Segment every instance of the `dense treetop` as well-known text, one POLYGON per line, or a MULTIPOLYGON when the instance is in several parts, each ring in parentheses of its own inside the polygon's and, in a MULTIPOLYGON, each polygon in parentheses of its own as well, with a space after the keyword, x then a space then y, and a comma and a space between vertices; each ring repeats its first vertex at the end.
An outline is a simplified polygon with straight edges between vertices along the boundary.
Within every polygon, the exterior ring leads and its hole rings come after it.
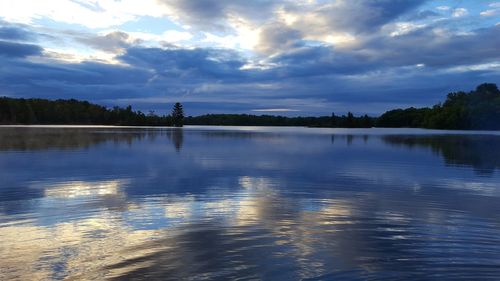
POLYGON ((448 94, 444 103, 438 104, 431 108, 412 108, 391 110, 381 115, 377 122, 377 126, 384 127, 416 127, 438 129, 457 129, 500 130, 500 92, 496 84, 485 83, 478 86, 474 91, 468 92, 457 92, 448 94))
POLYGON ((355 128, 368 128, 374 126, 375 122, 375 119, 367 116, 355 117, 352 113, 348 113, 348 115, 338 116, 333 115, 331 116, 309 117, 290 117, 267 115, 259 115, 261 116, 242 114, 210 114, 194 117, 187 117, 184 122, 185 124, 192 125, 222 125, 245 126, 294 126, 317 127, 332 127, 355 128))
POLYGON ((58 100, 52 101, 44 99, 16 99, 4 97, 0 99, 0 124, 63 124, 86 125, 162 125, 167 126, 172 124, 169 116, 158 116, 152 113, 147 115, 139 111, 133 111, 131 105, 125 108, 115 107, 111 109, 85 101, 69 100, 58 100))

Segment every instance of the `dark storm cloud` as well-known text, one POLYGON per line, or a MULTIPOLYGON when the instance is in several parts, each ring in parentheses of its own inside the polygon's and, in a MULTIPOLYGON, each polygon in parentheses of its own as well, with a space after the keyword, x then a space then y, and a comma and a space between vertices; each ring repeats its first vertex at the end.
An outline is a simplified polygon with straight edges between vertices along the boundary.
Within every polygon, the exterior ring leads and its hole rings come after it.
MULTIPOLYGON (((355 27, 358 31, 369 32, 373 29, 381 26, 412 10, 426 2, 428 0, 353 0, 345 2, 349 7, 345 10, 336 11, 338 16, 337 18, 342 18, 343 15, 350 20, 343 22, 355 27), (358 14, 361 10, 365 14, 358 14)), ((335 19, 333 19, 333 23, 335 24, 335 19)), ((350 28, 347 25, 346 28, 350 28)))
POLYGON ((182 49, 178 48, 172 49, 132 47, 126 50, 128 51, 118 58, 122 61, 135 66, 153 69, 159 74, 171 77, 188 78, 204 78, 221 79, 228 80, 243 76, 243 73, 239 70, 246 62, 239 57, 238 53, 233 51, 220 49, 204 49, 200 48, 190 49, 182 49))
POLYGON ((35 33, 26 28, 22 25, 18 24, 13 24, 0 20, 0 40, 15 41, 24 41, 35 40, 37 36, 36 35, 35 33))
POLYGON ((299 48, 279 55, 273 58, 272 62, 276 63, 281 66, 276 70, 280 77, 303 77, 334 74, 360 74, 378 67, 374 62, 370 62, 370 57, 362 53, 348 53, 336 52, 331 46, 309 46, 307 47, 299 48))
POLYGON ((498 52, 498 46, 500 46, 500 26, 493 26, 493 27, 476 30, 464 34, 442 33, 442 31, 431 28, 426 28, 414 31, 404 35, 387 38, 380 37, 367 42, 367 48, 378 51, 374 57, 382 65, 393 66, 397 66, 417 64, 423 64, 434 67, 443 68, 452 66, 478 64, 498 61, 500 58, 500 52, 498 52))
POLYGON ((66 84, 73 84, 81 86, 94 85, 113 85, 125 82, 137 83, 148 80, 149 75, 143 70, 116 65, 112 65, 101 63, 90 62, 74 63, 59 63, 55 61, 49 61, 38 63, 31 62, 23 60, 3 59, 1 63, 11 65, 10 69, 0 69, 1 77, 13 83, 19 82, 34 81, 38 82, 53 81, 66 84))
POLYGON ((25 57, 35 55, 39 55, 41 54, 43 50, 40 46, 29 44, 25 44, 6 41, 0 41, 0 56, 9 57, 25 57))
POLYGON ((306 46, 288 51, 272 58, 272 62, 281 66, 278 71, 281 77, 296 76, 309 76, 335 74, 363 74, 370 71, 381 70, 397 67, 403 67, 420 65, 440 69, 457 66, 496 62, 500 59, 500 53, 497 48, 500 44, 500 25, 489 28, 479 29, 467 34, 441 34, 432 28, 420 29, 401 36, 391 36, 383 35, 374 37, 355 49, 343 50, 337 50, 330 46, 306 46))
POLYGON ((6 26, 0 26, 0 39, 7 40, 14 40, 25 41, 32 38, 32 35, 28 32, 22 29, 14 27, 6 26))
MULTIPOLYGON (((128 99, 133 100, 133 104, 142 104, 138 101, 160 96, 174 98, 204 92, 205 84, 216 83, 233 83, 238 84, 249 80, 248 75, 251 71, 244 72, 238 69, 245 63, 234 51, 211 49, 169 49, 130 47, 118 58, 129 65, 114 65, 92 62, 70 63, 62 63, 55 60, 45 59, 37 63, 25 60, 5 57, 0 57, 0 64, 9 66, 9 68, 0 68, 0 95, 25 97, 68 98, 84 99, 109 105, 122 104, 117 100, 128 99)), ((153 106, 156 102, 148 102, 149 107, 153 106)))
POLYGON ((154 94, 144 86, 152 75, 145 70, 123 66, 92 62, 72 63, 64 63, 49 59, 45 59, 39 62, 33 62, 18 58, 6 57, 0 57, 0 65, 9 65, 9 68, 0 68, 0 95, 23 97, 56 98, 73 98, 97 101, 104 99, 114 99, 126 97, 137 97, 154 94))

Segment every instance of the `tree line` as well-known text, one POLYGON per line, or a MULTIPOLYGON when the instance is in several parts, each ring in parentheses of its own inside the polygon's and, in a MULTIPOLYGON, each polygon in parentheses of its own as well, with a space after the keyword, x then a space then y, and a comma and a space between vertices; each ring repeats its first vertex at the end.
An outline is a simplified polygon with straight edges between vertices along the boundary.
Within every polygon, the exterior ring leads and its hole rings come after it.
POLYGON ((357 117, 350 113, 340 116, 335 115, 318 117, 290 117, 265 115, 229 114, 210 114, 193 117, 185 117, 182 105, 178 103, 174 104, 171 114, 158 116, 153 112, 146 114, 140 111, 134 111, 130 105, 124 108, 120 107, 107 108, 103 106, 73 99, 67 100, 60 99, 53 101, 45 99, 29 99, 0 97, 0 124, 47 124, 62 125, 66 124, 77 125, 107 125, 130 126, 164 126, 203 125, 267 126, 292 126, 325 127, 367 128, 375 125, 375 119, 366 115, 357 117))
POLYGON ((295 126, 318 127, 362 128, 379 127, 399 127, 445 129, 471 129, 500 130, 500 92, 496 84, 486 83, 478 86, 474 91, 449 93, 444 102, 431 107, 399 109, 387 111, 379 117, 371 117, 367 115, 357 116, 349 112, 345 115, 337 115, 314 117, 291 117, 267 115, 227 114, 211 114, 185 117, 181 103, 176 103, 169 115, 156 115, 153 111, 146 114, 140 111, 134 111, 131 106, 107 108, 103 106, 73 99, 68 100, 22 99, 4 97, 0 99, 0 124, 60 124, 93 125, 155 126, 210 125, 261 126, 295 126))
POLYGON ((374 126, 376 119, 367 115, 356 117, 350 111, 347 115, 337 116, 333 113, 331 116, 309 117, 291 117, 267 115, 230 114, 210 114, 193 117, 190 116, 184 119, 184 124, 193 125, 221 125, 244 126, 291 126, 314 127, 332 127, 355 128, 369 128, 374 126))
POLYGON ((467 93, 462 91, 448 94, 446 100, 442 103, 437 104, 431 108, 417 108, 397 109, 388 111, 380 116, 377 121, 377 126, 382 127, 401 127, 424 128, 434 129, 491 130, 500 130, 500 92, 496 84, 485 83, 480 85, 474 90, 467 93))
POLYGON ((74 99, 66 100, 61 99, 53 101, 45 99, 31 99, 0 97, 0 124, 48 124, 63 125, 67 124, 76 125, 110 125, 133 126, 182 126, 182 120, 184 117, 181 103, 175 103, 172 114, 159 116, 152 112, 146 114, 140 111, 134 111, 130 105, 124 108, 116 106, 110 109, 100 105, 90 103, 86 101, 79 101, 74 99))

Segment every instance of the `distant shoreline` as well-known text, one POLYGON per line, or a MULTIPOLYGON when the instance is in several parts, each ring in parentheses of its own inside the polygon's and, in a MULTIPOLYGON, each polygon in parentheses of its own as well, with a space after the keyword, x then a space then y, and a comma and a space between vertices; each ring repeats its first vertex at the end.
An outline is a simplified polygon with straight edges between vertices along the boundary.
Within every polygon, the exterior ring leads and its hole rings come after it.
POLYGON ((46 124, 42 125, 18 125, 0 125, 0 129, 14 129, 18 128, 35 129, 120 129, 148 129, 159 130, 163 129, 174 130, 202 130, 211 129, 225 131, 247 131, 267 133, 278 133, 295 132, 287 129, 302 129, 314 131, 331 134, 331 133, 340 134, 346 133, 350 135, 364 135, 368 134, 383 135, 485 135, 500 136, 500 130, 466 130, 438 129, 416 128, 389 128, 383 127, 361 128, 344 128, 289 126, 244 126, 222 125, 187 125, 183 127, 163 126, 134 126, 112 125, 76 125, 64 124, 50 125, 46 124))
POLYGON ((103 106, 73 99, 67 100, 58 100, 11 98, 6 97, 0 98, 0 124, 7 125, 48 125, 119 126, 138 126, 161 127, 189 125, 224 126, 252 126, 285 127, 336 128, 415 128, 453 130, 500 130, 500 92, 496 84, 485 83, 478 86, 475 91, 450 93, 445 101, 432 107, 399 109, 390 110, 378 117, 373 117, 366 115, 356 116, 350 112, 345 115, 338 116, 333 113, 329 116, 307 117, 291 117, 271 115, 229 114, 209 114, 184 117, 181 104, 177 102, 174 108, 178 107, 179 114, 167 115, 158 116, 153 112, 146 114, 140 111, 133 111, 131 105, 125 108, 115 107, 109 109, 103 106))

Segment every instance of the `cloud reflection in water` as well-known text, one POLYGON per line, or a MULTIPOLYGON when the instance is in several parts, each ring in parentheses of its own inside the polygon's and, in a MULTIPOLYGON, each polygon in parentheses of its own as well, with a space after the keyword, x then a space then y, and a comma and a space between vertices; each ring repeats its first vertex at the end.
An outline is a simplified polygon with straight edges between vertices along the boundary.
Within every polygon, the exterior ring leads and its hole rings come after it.
POLYGON ((8 279, 168 279, 246 279, 291 280, 305 278, 330 279, 416 279, 420 278, 453 280, 458 277, 492 279, 500 273, 500 201, 498 168, 493 165, 495 153, 477 152, 478 157, 468 158, 467 147, 480 150, 483 140, 492 145, 500 141, 496 136, 454 136, 456 145, 446 145, 446 152, 432 148, 449 139, 442 136, 424 136, 430 141, 408 136, 402 138, 366 132, 355 135, 333 134, 329 131, 304 130, 296 133, 287 129, 279 133, 246 131, 219 132, 204 128, 186 128, 180 131, 105 128, 101 129, 79 129, 77 137, 65 137, 60 130, 13 132, 7 134, 28 134, 33 138, 20 145, 14 140, 0 139, 0 175, 4 180, 0 184, 0 269, 2 276, 8 279), (488 163, 489 173, 477 173, 478 162, 488 163), (418 145, 407 146, 409 141, 418 145), (455 162, 446 158, 457 157, 455 162))

